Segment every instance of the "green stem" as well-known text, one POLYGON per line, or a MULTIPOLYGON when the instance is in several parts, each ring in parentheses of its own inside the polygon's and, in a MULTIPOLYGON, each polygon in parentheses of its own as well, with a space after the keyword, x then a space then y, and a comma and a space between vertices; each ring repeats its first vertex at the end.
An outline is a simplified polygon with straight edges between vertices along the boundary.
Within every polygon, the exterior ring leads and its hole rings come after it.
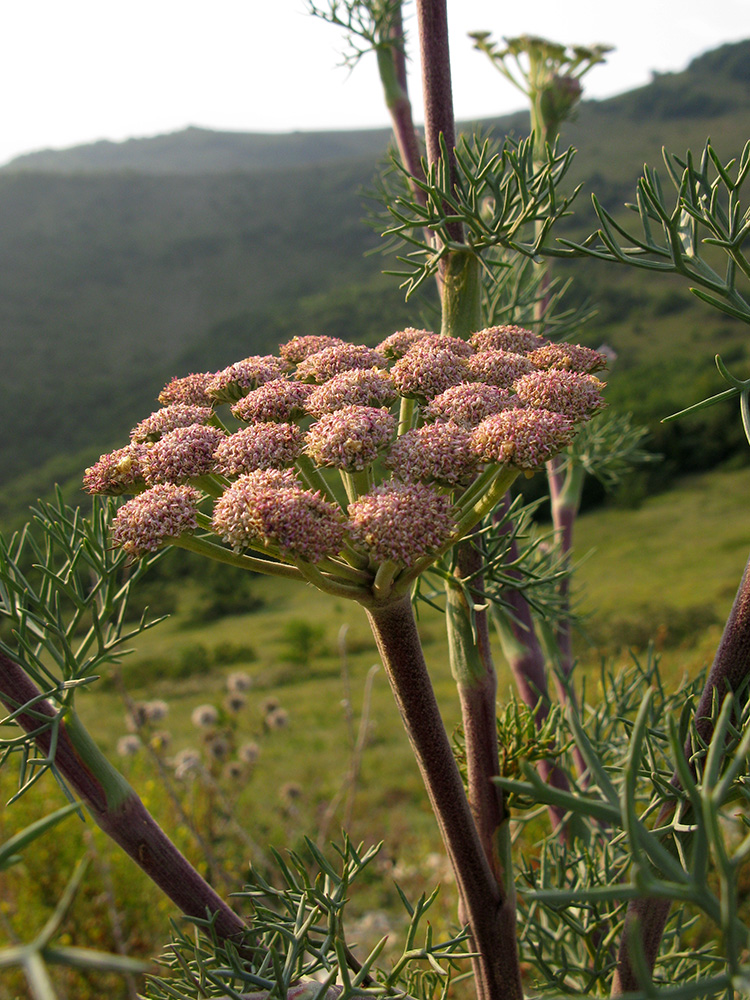
POLYGON ((223 563, 243 569, 268 575, 300 580, 301 576, 300 571, 293 566, 269 560, 265 560, 237 553, 224 547, 192 535, 182 535, 171 540, 171 544, 223 563))

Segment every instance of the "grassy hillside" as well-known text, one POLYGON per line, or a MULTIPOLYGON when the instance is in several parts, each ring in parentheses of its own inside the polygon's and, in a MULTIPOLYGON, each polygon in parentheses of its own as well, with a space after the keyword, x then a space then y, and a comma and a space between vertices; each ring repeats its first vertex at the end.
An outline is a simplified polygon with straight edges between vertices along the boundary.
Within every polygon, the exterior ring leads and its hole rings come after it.
MULTIPOLYGON (((246 136, 191 129, 177 135, 24 158, 0 172, 0 421, 12 430, 0 443, 0 523, 6 525, 56 478, 67 478, 95 455, 121 441, 135 421, 151 409, 160 386, 174 373, 219 367, 239 357, 268 350, 295 332, 341 333, 354 340, 378 339, 402 325, 424 322, 420 303, 405 305, 394 281, 382 275, 383 258, 363 255, 380 241, 363 222, 362 186, 369 186, 386 136, 379 132, 246 136)), ((648 279, 602 265, 579 262, 559 269, 577 278, 572 297, 599 303, 600 313, 580 337, 594 346, 606 340, 619 354, 611 379, 610 399, 658 427, 658 418, 720 385, 710 359, 718 349, 729 363, 746 358, 745 330, 694 300, 678 281, 648 279)), ((662 143, 673 150, 700 149, 709 132, 725 158, 739 153, 745 140, 750 94, 747 73, 750 43, 740 43, 696 59, 684 73, 659 76, 649 86, 607 101, 585 102, 564 137, 579 149, 572 175, 612 208, 631 198, 643 161, 658 165, 662 143)), ((655 447, 673 454, 672 466, 721 460, 737 446, 725 440, 726 415, 710 412, 693 438, 658 429, 655 447)), ((594 223, 586 192, 578 198, 579 219, 568 234, 583 235, 594 223)), ((518 114, 495 123, 501 132, 519 129, 525 117, 518 114)))
MULTIPOLYGON (((170 711, 157 728, 170 734, 155 741, 166 764, 188 746, 206 751, 208 737, 190 719, 197 705, 224 703, 228 675, 241 670, 253 678, 246 706, 231 720, 232 741, 258 743, 258 765, 237 785, 224 776, 220 762, 214 770, 244 835, 224 825, 225 808, 197 781, 172 781, 172 789, 227 868, 228 884, 212 869, 223 891, 231 891, 241 881, 249 858, 262 866, 267 843, 301 849, 303 835, 337 837, 343 821, 355 840, 386 841, 377 870, 380 877, 355 894, 353 914, 377 914, 376 926, 364 923, 351 936, 364 948, 404 918, 391 879, 412 895, 441 882, 441 897, 431 919, 436 935, 455 919, 455 886, 441 859, 439 841, 398 714, 382 670, 373 674, 370 701, 365 700, 366 678, 377 657, 361 608, 330 599, 313 589, 266 578, 251 580, 251 592, 265 603, 253 612, 196 623, 196 610, 202 605, 198 576, 176 587, 176 615, 139 637, 121 672, 125 688, 135 700, 164 700, 170 711), (368 736, 357 781, 346 786, 352 743, 364 711, 368 736), (287 713, 287 725, 274 730, 265 723, 271 698, 287 713), (347 815, 346 794, 331 813, 340 791, 351 791, 351 810, 347 815), (339 652, 342 628, 345 632, 346 671, 339 652), (309 643, 299 641, 306 625, 309 643)), ((629 663, 628 646, 642 649, 648 639, 656 639, 667 683, 675 685, 710 662, 744 564, 750 541, 745 513, 750 469, 696 476, 634 511, 598 511, 582 516, 576 530, 578 555, 593 551, 579 572, 589 630, 618 664, 629 663)), ((62 929, 64 941, 113 948, 111 899, 120 905, 120 938, 131 955, 151 956, 161 947, 170 907, 149 882, 100 834, 68 819, 60 837, 45 837, 25 852, 25 866, 11 869, 0 886, 0 908, 21 936, 48 917, 43 899, 56 900, 72 867, 85 850, 94 851, 94 864, 62 929)), ((192 859, 207 868, 202 852, 165 790, 152 759, 143 751, 119 762, 139 793, 192 859)), ((111 680, 79 695, 80 710, 101 746, 110 754, 127 731, 121 696, 111 680)), ((455 687, 448 671, 443 622, 436 612, 425 608, 419 619, 426 657, 449 728, 458 720, 455 687)), ((0 842, 30 820, 63 798, 50 780, 43 791, 37 790, 0 814, 0 842)), ((92 1000, 103 995, 103 978, 54 970, 75 1000, 92 1000)), ((579 640, 578 650, 590 700, 598 699, 600 650, 579 640)), ((500 675, 500 703, 511 697, 512 681, 495 649, 500 675)), ((122 980, 112 978, 107 994, 115 1000, 128 995, 122 980)), ((10 797, 8 768, 0 773, 0 796, 10 797)), ((23 985, 15 977, 9 981, 23 995, 23 985)))

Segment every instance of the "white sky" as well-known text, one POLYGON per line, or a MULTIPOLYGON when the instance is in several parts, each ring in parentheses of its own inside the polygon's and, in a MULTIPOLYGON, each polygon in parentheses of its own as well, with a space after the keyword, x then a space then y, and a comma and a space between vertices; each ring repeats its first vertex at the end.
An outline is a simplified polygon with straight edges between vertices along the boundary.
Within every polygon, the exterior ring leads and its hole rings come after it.
MULTIPOLYGON (((302 0, 0 0, 0 91, 5 101, 0 131, 0 163, 30 150, 66 147, 103 138, 115 140, 175 131, 190 125, 238 131, 279 131, 380 126, 387 124, 373 57, 368 58, 350 75, 338 66, 344 42, 336 29, 308 17, 302 0)), ((569 44, 609 44, 617 47, 606 63, 585 77, 586 96, 605 97, 649 82, 651 71, 681 70, 693 56, 725 42, 750 37, 750 0, 619 0, 449 0, 456 116, 461 119, 495 115, 522 108, 522 98, 472 46, 466 36, 470 30, 490 30, 496 40, 528 32, 569 44)), ((412 95, 418 108, 418 82, 414 80, 412 95)))

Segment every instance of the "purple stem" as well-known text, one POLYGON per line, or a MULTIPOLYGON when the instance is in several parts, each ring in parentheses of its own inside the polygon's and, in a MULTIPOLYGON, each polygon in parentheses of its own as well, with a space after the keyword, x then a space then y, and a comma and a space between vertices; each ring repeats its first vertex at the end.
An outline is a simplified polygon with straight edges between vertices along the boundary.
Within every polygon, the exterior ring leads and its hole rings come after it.
MULTIPOLYGON (((474 613, 474 636, 471 629, 472 616, 463 592, 454 586, 448 590, 449 638, 452 644, 452 659, 461 661, 465 669, 459 670, 455 661, 453 667, 460 701, 466 754, 468 796, 480 840, 497 882, 502 886, 505 874, 498 850, 498 837, 501 826, 508 818, 502 792, 493 779, 500 775, 497 727, 497 679, 490 644, 487 609, 477 609, 474 613)), ((465 541, 458 546, 456 574, 459 579, 469 579, 477 589, 482 590, 482 577, 478 574, 483 562, 482 552, 470 541, 465 541)))
MULTIPOLYGON (((106 834, 119 845, 186 916, 204 919, 210 914, 216 914, 214 926, 218 937, 240 944, 247 939, 248 928, 192 866, 161 829, 132 789, 114 808, 108 805, 106 790, 78 751, 63 720, 59 725, 53 765, 85 803, 95 821, 106 834)), ((55 719, 58 713, 48 700, 40 699, 41 692, 18 664, 0 652, 0 701, 12 712, 35 700, 33 708, 15 715, 15 722, 28 733, 36 731, 48 719, 55 719)), ((51 744, 51 731, 47 728, 35 736, 36 745, 47 757, 51 744)))
MULTIPOLYGON (((699 739, 706 745, 710 744, 714 730, 712 708, 715 696, 721 701, 728 692, 736 692, 736 696, 746 701, 748 697, 747 681, 750 676, 750 561, 748 561, 695 713, 695 726, 699 739)), ((640 988, 630 961, 630 944, 633 934, 639 934, 642 947, 649 969, 653 971, 671 905, 668 900, 657 900, 641 898, 632 901, 628 906, 625 923, 611 995, 617 997, 640 988)), ((690 763, 694 750, 692 740, 689 736, 684 749, 685 758, 690 763)), ((679 778, 675 772, 671 783, 679 787, 679 778)), ((665 819, 666 809, 656 822, 660 825, 665 819)))
MULTIPOLYGON (((417 0, 417 20, 420 40, 425 118, 425 141, 429 166, 436 165, 442 159, 441 136, 444 140, 448 153, 446 168, 449 180, 455 184, 456 175, 454 151, 456 143, 452 93, 446 0, 417 0)), ((447 227, 452 240, 463 242, 463 228, 460 222, 453 222, 447 227)), ((445 206, 446 213, 450 214, 450 208, 445 206)))
POLYGON ((469 928, 476 957, 472 958, 479 1000, 523 1000, 515 931, 515 904, 498 883, 485 855, 444 726, 424 659, 410 601, 407 597, 381 608, 369 607, 367 613, 373 633, 431 802, 456 876, 464 916, 469 928))

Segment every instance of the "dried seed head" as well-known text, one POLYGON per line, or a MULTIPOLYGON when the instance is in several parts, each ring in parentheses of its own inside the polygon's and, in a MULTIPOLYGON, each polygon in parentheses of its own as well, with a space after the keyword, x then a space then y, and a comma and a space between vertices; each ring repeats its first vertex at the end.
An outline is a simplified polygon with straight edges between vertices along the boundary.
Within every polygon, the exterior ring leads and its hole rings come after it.
POLYGON ((391 481, 352 502, 349 509, 352 536, 377 564, 390 560, 404 567, 411 566, 424 556, 437 550, 448 538, 455 525, 453 506, 450 499, 433 486, 420 483, 406 483, 391 481))
POLYGON ((392 441, 396 426, 396 418, 385 409, 366 406, 347 406, 324 416, 311 427, 307 435, 307 451, 318 464, 352 472, 366 469, 392 441))
POLYGON ((191 714, 191 720, 194 725, 199 728, 210 728, 214 726, 218 723, 219 715, 218 709, 213 704, 203 704, 196 707, 191 714))
POLYGON ((197 507, 202 495, 192 487, 169 484, 157 484, 150 489, 132 498, 117 511, 112 526, 112 538, 114 543, 132 555, 138 557, 157 550, 165 541, 193 531, 197 526, 197 507))

